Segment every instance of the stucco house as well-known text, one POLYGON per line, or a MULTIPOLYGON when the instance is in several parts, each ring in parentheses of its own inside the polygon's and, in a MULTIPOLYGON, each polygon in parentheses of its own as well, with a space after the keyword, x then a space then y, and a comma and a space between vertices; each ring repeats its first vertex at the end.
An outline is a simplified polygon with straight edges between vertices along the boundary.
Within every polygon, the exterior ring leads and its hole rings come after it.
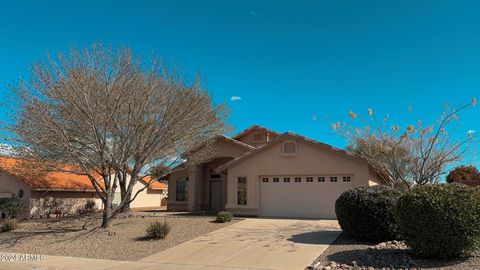
POLYGON ((174 211, 185 210, 189 211, 204 210, 212 211, 227 210, 239 215, 279 217, 335 218, 334 203, 340 194, 351 187, 375 185, 381 182, 366 161, 340 149, 291 132, 279 133, 261 126, 254 125, 231 137, 221 135, 216 138, 214 153, 208 161, 175 171, 168 176, 169 186, 168 209, 174 211))
MULTIPOLYGON (((96 202, 97 207, 101 208, 102 204, 91 183, 87 176, 60 171, 50 171, 43 174, 36 172, 36 168, 25 168, 18 170, 19 164, 23 164, 19 158, 0 156, 0 198, 19 197, 27 208, 27 216, 34 217, 43 217, 47 212, 58 211, 64 214, 71 214, 84 207, 87 200, 92 199, 96 202)), ((167 189, 166 185, 157 181, 150 181, 152 178, 144 178, 143 181, 138 181, 133 188, 133 194, 144 187, 144 189, 131 204, 131 209, 159 209, 166 204, 167 189)), ((113 203, 118 203, 120 198, 120 192, 117 191, 113 203)))

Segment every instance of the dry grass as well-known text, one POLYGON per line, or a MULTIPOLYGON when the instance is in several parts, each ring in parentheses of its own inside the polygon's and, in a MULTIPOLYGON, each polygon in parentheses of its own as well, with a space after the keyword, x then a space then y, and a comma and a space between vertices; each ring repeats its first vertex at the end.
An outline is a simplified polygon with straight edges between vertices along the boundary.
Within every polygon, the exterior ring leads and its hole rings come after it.
POLYGON ((17 230, 6 233, 0 233, 0 251, 8 252, 94 258, 101 259, 124 260, 135 261, 169 248, 184 242, 234 223, 214 223, 215 217, 205 216, 167 215, 166 221, 173 227, 169 235, 163 240, 151 240, 146 238, 146 228, 153 221, 157 220, 164 221, 164 216, 158 214, 143 214, 132 217, 126 216, 120 217, 112 221, 111 226, 107 230, 99 228, 101 221, 98 215, 87 217, 76 217, 40 220, 30 220, 19 223, 17 230), (87 223, 86 229, 81 228, 87 223))

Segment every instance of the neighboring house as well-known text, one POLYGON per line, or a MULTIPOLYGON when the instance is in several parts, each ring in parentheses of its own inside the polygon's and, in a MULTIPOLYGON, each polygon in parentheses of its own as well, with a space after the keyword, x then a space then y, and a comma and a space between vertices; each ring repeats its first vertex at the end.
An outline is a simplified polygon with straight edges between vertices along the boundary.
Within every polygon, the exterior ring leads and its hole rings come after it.
POLYGON ((351 187, 375 185, 380 182, 366 161, 342 150, 291 132, 280 133, 255 125, 232 137, 218 136, 215 146, 215 150, 210 160, 202 164, 192 166, 174 172, 169 175, 169 186, 168 209, 174 211, 187 211, 204 210, 217 211, 225 209, 239 215, 319 218, 335 218, 334 203, 340 194, 351 187))
MULTIPOLYGON (((53 213, 60 212, 63 214, 70 214, 75 212, 84 207, 87 200, 91 199, 95 200, 98 208, 102 208, 102 203, 95 191, 88 177, 84 175, 79 175, 61 171, 52 171, 41 174, 35 170, 38 168, 28 168, 28 166, 20 170, 16 168, 22 164, 21 159, 10 157, 0 157, 0 197, 20 197, 28 210, 27 215, 33 217, 40 217, 45 216, 47 212, 53 213)), ((131 204, 132 209, 159 209, 165 201, 168 187, 166 185, 157 181, 149 181, 152 179, 146 177, 143 181, 139 181, 134 185, 133 193, 145 187, 146 187, 131 204)), ((120 199, 120 193, 116 192, 114 202, 120 199)))

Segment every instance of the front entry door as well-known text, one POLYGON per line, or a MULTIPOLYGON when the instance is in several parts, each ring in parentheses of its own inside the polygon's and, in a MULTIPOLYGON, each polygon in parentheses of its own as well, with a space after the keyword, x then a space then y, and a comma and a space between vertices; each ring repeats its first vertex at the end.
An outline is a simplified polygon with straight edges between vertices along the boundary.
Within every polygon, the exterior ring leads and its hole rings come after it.
POLYGON ((213 211, 217 212, 222 210, 221 199, 221 182, 219 181, 210 181, 210 210, 213 211))

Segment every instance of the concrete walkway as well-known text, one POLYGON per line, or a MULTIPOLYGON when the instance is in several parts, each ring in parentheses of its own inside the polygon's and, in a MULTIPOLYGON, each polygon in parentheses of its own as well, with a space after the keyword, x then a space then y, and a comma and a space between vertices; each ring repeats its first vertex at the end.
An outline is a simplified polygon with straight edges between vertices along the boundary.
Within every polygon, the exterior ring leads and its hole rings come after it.
MULTIPOLYGON (((103 260, 54 256, 46 256, 45 261, 14 261, 8 262, 0 261, 0 269, 22 270, 27 269, 43 270, 84 269, 115 270, 132 269, 202 270, 213 269, 223 270, 296 269, 303 269, 313 261, 318 255, 324 251, 339 234, 340 230, 337 222, 329 220, 296 220, 274 219, 247 219, 184 243, 136 262, 103 260)), ((1 256, 6 254, 0 252, 1 256)))

